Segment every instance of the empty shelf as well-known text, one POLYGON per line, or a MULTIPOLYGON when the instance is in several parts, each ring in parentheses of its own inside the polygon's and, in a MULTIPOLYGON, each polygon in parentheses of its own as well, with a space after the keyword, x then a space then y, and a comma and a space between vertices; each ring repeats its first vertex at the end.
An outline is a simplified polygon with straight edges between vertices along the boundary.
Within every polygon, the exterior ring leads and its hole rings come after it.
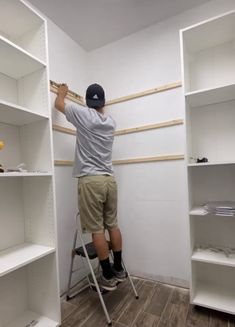
POLYGON ((226 85, 218 87, 195 91, 187 93, 185 95, 188 102, 192 107, 197 107, 209 105, 211 104, 224 102, 228 101, 235 100, 235 84, 229 84, 231 85, 226 85))
POLYGON ((24 243, 19 245, 18 245, 0 252, 0 277, 9 273, 28 264, 41 258, 55 251, 55 248, 34 244, 28 243, 24 243))
POLYGON ((19 79, 44 67, 45 67, 45 63, 44 63, 24 50, 5 38, 0 35, 0 55, 1 59, 0 64, 0 72, 15 79, 19 79))
POLYGON ((41 120, 47 118, 49 117, 47 116, 38 114, 25 108, 21 106, 17 105, 1 100, 0 101, 0 112, 1 122, 4 123, 20 126, 41 120))
POLYGON ((195 293, 195 295, 192 302, 196 305, 202 306, 220 311, 226 312, 231 314, 235 314, 235 291, 232 287, 230 288, 226 288, 221 286, 213 285, 215 284, 201 283, 196 286, 195 293))

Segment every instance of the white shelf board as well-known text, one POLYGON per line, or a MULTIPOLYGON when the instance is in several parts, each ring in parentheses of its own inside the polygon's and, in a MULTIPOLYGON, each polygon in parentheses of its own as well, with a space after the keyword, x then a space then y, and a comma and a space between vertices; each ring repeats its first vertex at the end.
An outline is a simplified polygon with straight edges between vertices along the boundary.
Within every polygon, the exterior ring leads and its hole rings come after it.
POLYGON ((208 105, 218 103, 235 100, 235 83, 233 84, 225 85, 213 88, 204 89, 186 93, 185 96, 188 103, 191 107, 199 107, 208 105))
POLYGON ((3 123, 20 126, 34 122, 44 119, 48 119, 48 116, 38 114, 28 109, 18 105, 0 99, 0 122, 3 123))
POLYGON ((226 266, 235 267, 235 255, 230 255, 232 256, 226 257, 224 253, 219 253, 213 252, 209 250, 197 250, 193 252, 192 257, 191 256, 192 261, 196 261, 203 262, 220 265, 226 266))
POLYGON ((235 21, 234 19, 235 15, 235 10, 226 13, 212 18, 199 23, 188 27, 182 30, 181 30, 188 53, 195 53, 205 49, 211 48, 224 43, 229 42, 234 40, 234 33, 235 21))
POLYGON ((58 327, 59 325, 59 323, 52 320, 46 317, 40 315, 31 311, 26 311, 19 317, 14 321, 6 325, 6 327, 22 327, 31 326, 30 324, 34 319, 37 324, 35 324, 35 326, 40 327, 58 327))
POLYGON ((222 287, 213 284, 203 283, 200 282, 200 285, 197 285, 195 291, 194 290, 195 295, 192 302, 195 305, 197 305, 205 307, 232 314, 235 314, 235 291, 232 286, 230 289, 222 287))
POLYGON ((0 72, 15 79, 18 79, 36 71, 46 66, 46 64, 40 60, 33 56, 23 49, 7 39, 1 36, 0 37, 0 59, 1 57, 0 66, 0 72))
POLYGON ((52 173, 48 172, 43 173, 37 172, 6 172, 4 173, 0 173, 0 178, 3 177, 39 177, 48 176, 52 176, 52 173))
POLYGON ((0 252, 0 277, 1 277, 28 264, 37 260, 45 256, 54 252, 55 252, 55 248, 51 247, 34 244, 28 243, 23 243, 0 252))
POLYGON ((222 165, 232 165, 234 164, 235 166, 235 161, 217 161, 219 162, 215 162, 199 163, 190 163, 189 162, 188 167, 200 167, 207 166, 222 165))

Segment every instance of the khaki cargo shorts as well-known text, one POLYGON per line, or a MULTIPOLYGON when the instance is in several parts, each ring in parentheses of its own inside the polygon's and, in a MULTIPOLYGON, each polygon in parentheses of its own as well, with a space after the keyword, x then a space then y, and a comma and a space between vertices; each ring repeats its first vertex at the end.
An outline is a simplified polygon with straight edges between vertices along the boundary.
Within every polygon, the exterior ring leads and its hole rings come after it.
POLYGON ((107 175, 97 175, 95 176, 86 176, 78 178, 78 204, 80 213, 81 225, 83 233, 100 233, 104 231, 104 229, 113 229, 117 227, 117 185, 114 177, 107 175))

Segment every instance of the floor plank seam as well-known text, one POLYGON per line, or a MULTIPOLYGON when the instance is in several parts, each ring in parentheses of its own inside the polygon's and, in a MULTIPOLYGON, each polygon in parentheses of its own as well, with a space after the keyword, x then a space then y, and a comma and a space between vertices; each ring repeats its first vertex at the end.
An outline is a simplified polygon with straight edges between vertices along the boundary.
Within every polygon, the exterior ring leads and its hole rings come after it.
POLYGON ((165 312, 167 308, 170 303, 173 296, 173 293, 175 289, 175 287, 173 287, 170 295, 169 296, 168 301, 167 301, 163 311, 162 312, 162 313, 156 327, 160 327, 160 323, 162 323, 162 320, 165 312))

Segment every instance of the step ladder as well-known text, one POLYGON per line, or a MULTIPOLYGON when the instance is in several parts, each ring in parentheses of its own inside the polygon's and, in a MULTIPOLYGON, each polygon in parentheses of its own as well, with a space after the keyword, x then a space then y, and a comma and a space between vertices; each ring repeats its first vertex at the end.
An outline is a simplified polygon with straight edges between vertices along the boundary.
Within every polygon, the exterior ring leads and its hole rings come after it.
MULTIPOLYGON (((76 216, 76 228, 74 236, 72 252, 71 257, 70 271, 69 276, 68 286, 66 299, 69 300, 73 298, 80 293, 86 289, 89 288, 97 292, 103 309, 108 325, 111 327, 112 323, 103 298, 104 294, 110 292, 103 289, 99 286, 96 275, 100 273, 100 266, 99 262, 96 269, 92 268, 91 260, 96 259, 97 257, 96 251, 92 242, 85 244, 81 233, 79 227, 78 229, 79 223, 79 211, 76 216), (78 269, 74 270, 74 262, 76 256, 81 257, 86 263, 88 267, 88 272, 85 277, 78 282, 72 286, 72 276, 78 269), (77 243, 78 235, 81 242, 81 246, 76 248, 77 243), (76 287, 79 289, 77 291, 71 294, 72 290, 76 287)), ((133 291, 136 299, 140 298, 139 297, 131 277, 122 259, 122 264, 133 291)), ((108 240, 109 250, 112 257, 111 244, 108 240)))

